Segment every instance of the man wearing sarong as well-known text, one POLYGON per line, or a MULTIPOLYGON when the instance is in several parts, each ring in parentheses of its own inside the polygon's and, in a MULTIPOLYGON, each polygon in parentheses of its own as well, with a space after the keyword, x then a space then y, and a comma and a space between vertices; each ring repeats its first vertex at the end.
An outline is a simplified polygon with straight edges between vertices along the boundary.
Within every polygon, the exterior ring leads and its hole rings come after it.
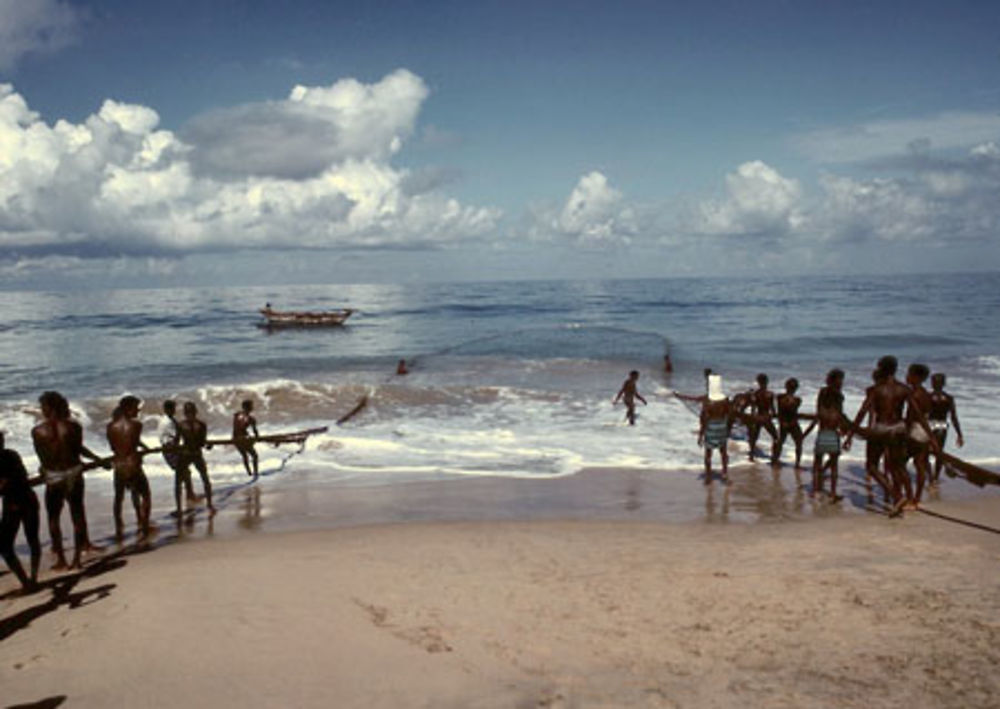
POLYGON ((114 453, 113 463, 114 477, 114 499, 113 508, 116 538, 120 541, 124 538, 124 525, 122 517, 122 508, 125 490, 129 491, 136 514, 140 541, 148 538, 150 531, 151 494, 148 480, 143 470, 141 449, 148 450, 148 446, 141 441, 142 423, 137 419, 140 403, 136 397, 130 395, 122 398, 112 420, 106 428, 107 439, 114 453))
POLYGON ((929 455, 931 448, 940 448, 926 418, 931 408, 932 403, 930 394, 923 385, 929 375, 929 370, 926 365, 915 363, 908 368, 906 380, 911 389, 911 395, 907 404, 906 421, 909 438, 908 447, 908 455, 913 460, 916 473, 916 489, 910 505, 915 509, 919 505, 924 487, 930 472, 929 455))
POLYGON ((719 450, 722 480, 728 484, 728 453, 727 446, 732 423, 731 403, 722 390, 722 379, 720 375, 712 374, 708 378, 708 394, 703 400, 698 438, 698 444, 704 446, 705 485, 710 484, 712 479, 712 450, 719 450))
MULTIPOLYGON (((939 445, 943 451, 946 442, 949 425, 949 418, 956 431, 956 440, 959 447, 965 445, 953 397, 943 390, 946 383, 946 376, 942 373, 936 373, 931 376, 932 390, 930 395, 931 405, 928 420, 932 431, 939 445)), ((942 458, 938 456, 935 461, 931 484, 936 484, 939 478, 941 470, 944 464, 942 458)))
POLYGON ((15 451, 5 447, 4 433, 0 430, 0 497, 3 507, 0 523, 0 555, 20 582, 25 591, 31 591, 36 587, 41 554, 39 535, 39 503, 29 481, 28 475, 20 455, 15 451), (19 529, 23 526, 30 553, 30 575, 26 574, 15 550, 15 542, 19 529))
POLYGON ((67 565, 64 552, 60 518, 64 504, 68 503, 74 530, 74 554, 70 568, 80 568, 81 553, 85 550, 101 550, 89 542, 84 501, 83 468, 81 456, 97 461, 98 457, 83 444, 82 426, 71 418, 68 402, 59 392, 47 391, 39 399, 44 420, 32 429, 32 437, 35 451, 41 465, 41 472, 45 485, 45 503, 53 552, 57 560, 52 569, 66 569, 67 565))
POLYGON ((833 369, 827 375, 826 384, 817 395, 816 412, 818 431, 814 446, 812 497, 823 492, 823 472, 829 470, 831 483, 830 495, 833 502, 838 502, 843 498, 837 494, 838 466, 841 447, 840 432, 849 425, 843 413, 843 396, 842 391, 844 372, 839 369, 833 369))

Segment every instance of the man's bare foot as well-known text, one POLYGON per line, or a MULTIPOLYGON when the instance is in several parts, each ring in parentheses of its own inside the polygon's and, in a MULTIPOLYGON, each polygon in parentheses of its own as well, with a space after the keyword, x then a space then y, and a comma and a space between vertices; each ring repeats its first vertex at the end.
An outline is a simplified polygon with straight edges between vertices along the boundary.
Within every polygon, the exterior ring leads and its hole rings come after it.
POLYGON ((71 570, 77 570, 82 569, 81 561, 79 557, 75 557, 71 563, 68 568, 71 570))
POLYGON ((105 550, 105 546, 97 545, 89 541, 83 545, 82 550, 85 553, 101 553, 105 550))
POLYGON ((209 505, 207 509, 208 509, 209 513, 210 516, 214 516, 216 515, 218 510, 213 506, 209 505))
POLYGON ((832 494, 831 497, 831 504, 836 504, 842 501, 843 500, 843 496, 842 495, 832 494))

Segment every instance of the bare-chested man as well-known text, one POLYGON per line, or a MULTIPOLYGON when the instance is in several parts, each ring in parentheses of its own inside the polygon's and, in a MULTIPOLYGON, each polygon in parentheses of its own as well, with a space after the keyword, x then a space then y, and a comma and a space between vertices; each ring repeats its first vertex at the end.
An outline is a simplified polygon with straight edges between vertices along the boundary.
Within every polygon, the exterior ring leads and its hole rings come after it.
POLYGON ((878 361, 878 383, 869 389, 865 400, 844 443, 844 449, 848 450, 855 430, 866 415, 871 413, 873 421, 867 433, 872 455, 876 460, 884 455, 890 480, 878 482, 887 486, 891 484, 894 514, 899 513, 905 504, 916 505, 912 484, 905 466, 909 436, 903 410, 912 395, 911 388, 894 378, 899 364, 894 356, 886 356, 878 361))
POLYGON ((708 394, 703 398, 698 439, 698 443, 704 447, 705 485, 710 484, 712 479, 712 450, 719 450, 721 464, 722 480, 728 484, 728 441, 732 424, 732 414, 730 401, 722 389, 722 379, 720 375, 712 374, 708 376, 708 394))
POLYGON ((83 467, 81 456, 95 461, 100 459, 83 444, 83 433, 80 424, 71 419, 68 402, 59 392, 46 391, 39 399, 44 420, 32 429, 33 444, 41 466, 41 473, 46 486, 45 493, 45 503, 53 552, 56 558, 53 569, 63 569, 67 567, 63 546, 60 518, 64 504, 68 503, 74 531, 74 554, 70 568, 80 568, 80 558, 82 551, 97 551, 101 549, 89 543, 84 502, 83 467))
POLYGON ((758 388, 752 392, 750 403, 750 414, 748 418, 748 429, 749 459, 753 462, 756 452, 756 445, 761 429, 766 430, 772 439, 771 459, 773 464, 777 465, 778 435, 772 420, 776 416, 775 395, 767 388, 768 378, 766 374, 760 373, 756 379, 758 388))
POLYGON ((136 513, 140 539, 146 539, 150 533, 151 494, 148 480, 143 469, 140 449, 147 450, 148 446, 141 440, 143 425, 137 418, 140 405, 139 398, 129 395, 121 399, 113 417, 106 429, 107 439, 114 453, 113 465, 114 475, 114 497, 113 508, 116 538, 120 541, 124 538, 124 525, 122 517, 122 508, 125 490, 129 491, 136 513))
POLYGON ((25 591, 32 591, 37 585, 37 578, 41 555, 41 548, 39 538, 39 503, 30 483, 28 475, 20 455, 15 451, 5 447, 4 433, 0 430, 0 498, 3 504, 2 518, 0 516, 0 555, 20 582, 25 591), (26 574, 15 550, 15 542, 19 529, 23 527, 30 551, 30 576, 26 574))
POLYGON ((840 432, 847 427, 848 423, 843 413, 843 404, 844 398, 842 391, 844 372, 839 369, 833 369, 827 375, 826 384, 817 395, 816 412, 818 431, 814 447, 812 497, 823 492, 823 474, 827 469, 830 473, 831 487, 830 493, 832 502, 838 502, 843 498, 837 494, 838 468, 839 456, 841 448, 840 432))
POLYGON ((616 404, 619 400, 623 400, 626 407, 626 419, 630 425, 634 425, 636 420, 635 405, 636 398, 645 405, 647 404, 646 400, 637 392, 637 382, 640 376, 638 371, 632 370, 627 378, 622 385, 612 403, 616 404))
POLYGON ((781 450, 787 437, 792 437, 795 447, 795 468, 800 470, 804 435, 799 422, 799 410, 802 400, 796 394, 799 384, 798 380, 790 377, 785 383, 785 392, 777 397, 777 412, 779 423, 779 434, 774 461, 776 465, 780 465, 781 450))
POLYGON ((909 438, 908 453, 913 460, 916 471, 916 490, 912 501, 914 505, 919 505, 924 487, 930 473, 929 455, 932 447, 938 448, 937 442, 927 420, 932 404, 930 393, 922 386, 929 375, 929 370, 926 365, 915 363, 908 368, 906 380, 912 391, 907 407, 906 420, 909 438))
POLYGON ((183 488, 186 492, 187 502, 192 503, 196 501, 189 470, 182 469, 180 465, 180 436, 178 424, 176 417, 176 402, 172 400, 165 400, 161 406, 167 419, 161 423, 159 435, 163 459, 174 473, 174 487, 175 509, 174 516, 180 517, 182 510, 181 493, 183 488))
POLYGON ((235 413, 233 418, 232 435, 236 449, 240 453, 246 472, 256 480, 258 476, 258 455, 254 447, 254 438, 259 437, 255 418, 252 414, 253 408, 253 400, 243 400, 240 411, 235 413), (252 431, 253 437, 249 436, 252 431))
POLYGON ((181 443, 179 465, 189 473, 190 466, 194 466, 198 471, 202 480, 207 508, 211 514, 215 514, 216 510, 212 503, 212 490, 207 468, 202 452, 207 439, 207 425, 197 418, 197 406, 192 402, 186 402, 183 407, 184 418, 179 424, 180 439, 181 443))
MULTIPOLYGON (((957 444, 961 448, 964 444, 964 440, 957 414, 954 398, 944 391, 946 376, 942 373, 934 373, 931 378, 932 387, 931 398, 931 407, 927 419, 942 451, 945 444, 950 420, 955 429, 957 444)), ((932 484, 937 484, 944 461, 938 456, 935 462, 932 480, 932 484)))

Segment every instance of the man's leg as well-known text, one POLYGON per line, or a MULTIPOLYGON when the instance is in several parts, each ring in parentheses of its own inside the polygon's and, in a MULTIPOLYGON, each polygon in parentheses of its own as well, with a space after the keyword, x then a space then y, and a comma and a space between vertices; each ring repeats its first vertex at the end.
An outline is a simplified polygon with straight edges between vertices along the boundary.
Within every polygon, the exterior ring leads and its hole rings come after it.
POLYGON ((55 569, 65 569, 67 565, 64 553, 63 542, 60 522, 60 518, 65 499, 65 485, 63 482, 47 485, 44 496, 47 514, 52 550, 57 562, 51 567, 55 569))

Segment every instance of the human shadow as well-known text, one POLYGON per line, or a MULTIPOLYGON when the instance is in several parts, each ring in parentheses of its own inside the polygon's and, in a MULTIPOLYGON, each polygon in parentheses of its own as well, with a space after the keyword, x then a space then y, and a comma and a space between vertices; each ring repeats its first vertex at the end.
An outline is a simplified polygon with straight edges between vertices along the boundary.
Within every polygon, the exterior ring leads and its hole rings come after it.
MULTIPOLYGON (((50 599, 24 609, 7 618, 0 619, 0 642, 25 629, 35 620, 64 606, 75 609, 107 597, 118 584, 111 583, 79 591, 73 591, 81 581, 92 579, 124 567, 127 563, 123 556, 133 552, 129 550, 123 550, 94 561, 78 571, 47 580, 39 584, 36 594, 51 591, 50 599)), ((20 591, 13 591, 3 596, 3 600, 20 595, 20 591)))
POLYGON ((7 706, 6 709, 54 709, 62 705, 67 699, 67 695, 58 695, 38 700, 40 701, 7 706))

